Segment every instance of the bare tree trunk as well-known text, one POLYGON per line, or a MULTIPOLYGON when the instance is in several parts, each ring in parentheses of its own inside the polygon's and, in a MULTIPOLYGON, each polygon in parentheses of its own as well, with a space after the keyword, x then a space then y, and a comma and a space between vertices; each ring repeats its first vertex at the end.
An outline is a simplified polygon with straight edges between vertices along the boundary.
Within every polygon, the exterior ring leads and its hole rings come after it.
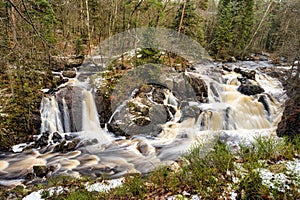
POLYGON ((273 1, 271 0, 265 12, 264 13, 264 14, 258 26, 257 27, 257 28, 251 38, 248 44, 244 49, 244 51, 247 50, 253 41, 253 40, 257 34, 261 27, 267 15, 268 14, 272 4, 273 4, 273 1))
POLYGON ((131 26, 133 16, 137 10, 139 6, 143 3, 143 0, 140 0, 136 5, 134 9, 131 13, 130 18, 129 18, 127 26, 128 30, 132 27, 131 26))
POLYGON ((182 24, 184 16, 184 15, 186 4, 187 1, 185 0, 184 2, 182 11, 181 16, 180 22, 178 30, 178 37, 180 35, 181 27, 182 29, 182 24))
MULTIPOLYGON (((14 48, 17 44, 17 31, 16 18, 15 13, 15 9, 12 5, 11 10, 11 15, 12 23, 13 39, 13 43, 12 48, 14 48)), ((12 0, 11 1, 14 5, 14 0, 12 0)))
POLYGON ((89 11, 88 0, 85 1, 86 5, 86 16, 87 14, 86 19, 86 23, 88 35, 88 52, 90 56, 91 54, 91 39, 90 26, 89 11))

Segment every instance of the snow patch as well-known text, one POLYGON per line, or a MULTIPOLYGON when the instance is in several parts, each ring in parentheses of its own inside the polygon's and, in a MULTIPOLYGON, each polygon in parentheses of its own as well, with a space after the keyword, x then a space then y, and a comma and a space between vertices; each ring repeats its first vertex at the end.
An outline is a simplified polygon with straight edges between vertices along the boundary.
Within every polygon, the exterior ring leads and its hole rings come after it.
POLYGON ((280 192, 285 192, 286 189, 290 189, 290 187, 289 185, 291 182, 287 176, 285 174, 281 173, 273 174, 270 170, 266 169, 258 169, 258 171, 262 180, 262 183, 263 185, 268 187, 269 188, 274 189, 280 192))
POLYGON ((61 194, 64 190, 62 186, 57 186, 59 187, 52 187, 46 190, 43 189, 33 192, 30 194, 24 197, 22 200, 43 200, 42 195, 42 194, 44 191, 48 191, 49 193, 49 197, 53 196, 56 192, 56 196, 57 195, 61 194))
POLYGON ((99 192, 107 192, 112 189, 118 187, 119 187, 124 183, 125 179, 126 178, 118 178, 120 179, 105 180, 104 182, 100 183, 95 183, 91 185, 88 184, 88 182, 85 186, 86 190, 90 192, 96 191, 99 192))
POLYGON ((30 194, 24 197, 23 200, 43 200, 42 195, 43 190, 39 190, 35 192, 33 192, 30 194))
POLYGON ((25 143, 23 143, 12 146, 12 151, 16 153, 22 152, 24 148, 25 148, 31 145, 32 143, 33 145, 33 142, 29 144, 25 143))

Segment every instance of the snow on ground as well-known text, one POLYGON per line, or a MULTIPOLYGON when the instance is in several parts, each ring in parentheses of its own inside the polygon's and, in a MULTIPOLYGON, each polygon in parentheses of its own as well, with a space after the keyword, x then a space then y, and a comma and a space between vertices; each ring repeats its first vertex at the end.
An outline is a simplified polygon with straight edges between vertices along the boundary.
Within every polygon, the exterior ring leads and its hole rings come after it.
POLYGON ((30 194, 24 197, 23 200, 42 200, 42 194, 43 190, 39 190, 35 192, 33 192, 30 194))
MULTIPOLYGON (((286 171, 281 173, 274 173, 272 172, 268 169, 263 168, 256 170, 259 172, 260 176, 262 179, 262 184, 268 187, 269 188, 274 189, 280 192, 286 192, 286 190, 289 190, 291 185, 295 185, 298 189, 300 187, 300 161, 299 159, 295 159, 292 161, 281 161, 277 163, 282 164, 284 164, 286 168, 286 171)), ((300 192, 300 189, 297 191, 300 192)))
POLYGON ((12 146, 12 151, 16 153, 22 152, 24 148, 25 148, 33 144, 35 142, 33 142, 29 144, 25 143, 23 143, 12 146))
POLYGON ((107 192, 112 189, 118 187, 119 187, 124 183, 125 179, 124 176, 123 178, 108 180, 103 181, 105 182, 99 183, 95 183, 91 185, 88 184, 88 182, 85 186, 87 191, 92 192, 92 191, 103 192, 107 192))
POLYGON ((64 190, 65 189, 61 186, 58 187, 53 187, 46 190, 43 189, 33 192, 30 194, 24 197, 22 200, 43 200, 42 195, 42 194, 44 191, 48 191, 49 193, 49 197, 53 196, 55 192, 58 195, 62 193, 64 190))
MULTIPOLYGON (((107 192, 112 189, 120 186, 124 183, 125 179, 126 178, 118 178, 120 179, 106 180, 101 183, 95 183, 91 185, 88 183, 85 184, 87 191, 91 192, 95 191, 100 192, 107 192)), ((46 190, 43 189, 33 192, 22 199, 25 200, 43 200, 42 195, 42 194, 44 191, 48 191, 50 197, 54 195, 55 192, 58 195, 62 193, 65 189, 61 186, 57 187, 53 187, 46 190)))

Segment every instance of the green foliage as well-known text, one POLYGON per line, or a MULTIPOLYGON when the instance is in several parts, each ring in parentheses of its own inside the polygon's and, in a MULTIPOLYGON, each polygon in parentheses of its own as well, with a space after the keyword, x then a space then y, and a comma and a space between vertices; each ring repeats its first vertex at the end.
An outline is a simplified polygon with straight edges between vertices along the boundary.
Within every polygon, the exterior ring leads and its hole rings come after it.
POLYGON ((83 49, 84 51, 83 46, 83 41, 81 37, 78 37, 75 41, 75 55, 83 55, 83 49))
POLYGON ((147 190, 146 189, 144 185, 144 181, 141 176, 134 176, 128 178, 128 182, 125 183, 113 193, 113 195, 115 199, 124 198, 129 199, 134 198, 143 199, 147 190))
MULTIPOLYGON (((181 30, 180 32, 191 37, 201 44, 203 45, 205 43, 204 38, 204 30, 203 32, 204 26, 204 21, 203 16, 197 13, 195 3, 192 2, 194 1, 188 0, 186 2, 186 6, 185 6, 183 18, 181 26, 181 30)), ((175 29, 177 32, 179 29, 180 23, 182 16, 182 11, 184 7, 184 3, 181 3, 180 6, 177 11, 176 16, 172 24, 171 28, 175 29)), ((199 5, 203 6, 202 10, 206 10, 207 1, 202 1, 199 5)))
POLYGON ((227 4, 224 3, 227 1, 220 1, 219 4, 218 25, 217 29, 215 34, 216 34, 214 42, 215 54, 216 52, 218 58, 220 55, 225 56, 227 56, 225 55, 230 53, 228 52, 231 47, 233 39, 233 35, 232 31, 233 25, 233 16, 232 12, 233 8, 233 4, 230 2, 227 4))
POLYGON ((299 153, 300 153, 300 134, 297 135, 293 138, 291 142, 294 146, 295 150, 299 153))
POLYGON ((91 192, 89 192, 85 190, 75 190, 75 191, 70 193, 67 197, 63 198, 65 200, 84 200, 99 199, 91 192))
POLYGON ((5 115, 0 117, 0 149, 4 148, 4 149, 8 148, 12 145, 18 143, 29 141, 31 137, 31 135, 39 133, 38 127, 40 126, 40 121, 38 120, 40 103, 42 96, 40 89, 44 88, 50 81, 51 76, 47 71, 43 71, 37 66, 26 64, 15 69, 11 68, 4 73, 6 74, 1 77, 4 84, 0 84, 0 89, 3 88, 5 92, 5 96, 2 111, 5 115))
POLYGON ((213 50, 217 57, 225 58, 231 55, 238 56, 243 55, 246 47, 249 42, 253 25, 254 17, 254 0, 245 0, 241 1, 233 0, 221 0, 219 3, 217 26, 215 33, 214 46, 213 50))
POLYGON ((56 37, 55 39, 53 28, 54 30, 54 25, 58 23, 53 10, 49 1, 45 0, 38 0, 36 1, 29 1, 28 4, 29 9, 28 12, 33 21, 40 25, 39 30, 45 38, 47 42, 52 44, 56 42, 56 37))
POLYGON ((236 6, 239 8, 236 10, 235 19, 233 30, 233 33, 235 33, 235 37, 233 39, 233 44, 234 48, 237 52, 236 51, 235 55, 239 55, 239 53, 241 54, 248 43, 250 38, 254 19, 254 0, 242 0, 244 1, 239 1, 236 6))
POLYGON ((262 185, 261 181, 262 181, 258 172, 252 171, 244 177, 240 181, 238 185, 237 192, 239 195, 238 194, 238 199, 243 199, 248 200, 252 199, 255 200, 262 199, 266 199, 267 196, 268 198, 269 192, 267 187, 262 185))
POLYGON ((162 53, 158 50, 153 48, 144 48, 142 49, 137 53, 141 55, 140 59, 139 57, 138 65, 140 65, 150 63, 160 64, 163 62, 160 60, 161 54, 162 53))
POLYGON ((288 141, 281 138, 275 138, 271 137, 267 138, 261 137, 257 137, 255 141, 249 146, 250 145, 241 145, 241 154, 244 158, 247 161, 256 163, 260 160, 270 160, 274 162, 278 161, 282 159, 291 160, 294 156, 294 146, 289 142, 288 141))

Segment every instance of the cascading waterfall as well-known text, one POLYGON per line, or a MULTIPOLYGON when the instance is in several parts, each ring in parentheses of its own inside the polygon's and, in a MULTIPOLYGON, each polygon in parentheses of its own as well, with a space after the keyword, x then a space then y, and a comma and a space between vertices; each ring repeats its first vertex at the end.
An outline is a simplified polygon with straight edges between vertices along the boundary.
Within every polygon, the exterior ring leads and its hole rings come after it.
POLYGON ((65 98, 63 98, 63 113, 64 125, 64 129, 66 133, 71 132, 71 130, 70 117, 69 112, 66 101, 65 102, 65 98))
POLYGON ((96 138, 100 144, 107 144, 112 141, 111 140, 110 136, 108 135, 106 131, 101 128, 98 115, 97 110, 93 96, 91 92, 92 91, 83 90, 82 95, 83 95, 82 108, 82 130, 84 133, 84 135, 92 139, 96 138))
MULTIPOLYGON (((121 105, 114 109, 108 124, 113 123, 116 117, 120 117, 125 110, 125 118, 128 114, 129 123, 124 125, 124 129, 130 137, 119 136, 100 127, 98 112, 92 92, 88 90, 86 84, 80 83, 77 79, 73 79, 59 88, 55 95, 43 97, 41 104, 41 135, 46 132, 50 133, 49 139, 50 143, 45 147, 33 149, 31 153, 8 155, 2 159, 0 167, 0 181, 13 177, 24 177, 28 171, 32 171, 32 166, 39 165, 54 166, 55 170, 54 175, 67 173, 71 175, 88 174, 94 176, 105 175, 117 177, 129 173, 146 173, 152 170, 158 165, 171 163, 192 146, 197 140, 217 133, 222 134, 249 137, 257 133, 269 135, 273 134, 281 118, 283 109, 284 93, 282 86, 278 81, 260 73, 256 74, 256 81, 264 88, 265 92, 259 94, 247 96, 238 92, 239 83, 237 79, 240 75, 232 71, 209 73, 211 69, 196 65, 196 70, 189 73, 200 78, 206 83, 208 90, 208 102, 197 102, 190 100, 185 102, 195 115, 184 115, 182 105, 173 91, 163 87, 158 89, 161 95, 160 104, 154 97, 154 85, 151 91, 138 94, 138 90, 133 90, 131 97, 118 105, 121 105), (142 123, 151 118, 151 111, 156 110, 164 121, 161 125, 161 130, 157 128, 156 124, 137 126, 139 133, 130 135, 134 129, 127 129, 128 125, 132 125, 134 120, 142 123), (145 134, 146 129, 152 131, 152 125, 155 131, 160 130, 158 134, 149 135, 145 134), (58 132, 62 137, 54 136, 54 132, 58 132), (141 116, 142 111, 149 115, 145 117, 141 116), (15 165, 19 162, 23 164, 19 166, 15 165), (148 113, 146 108, 151 105, 148 113), (165 115, 161 115, 162 109, 165 115)), ((154 117, 154 122, 158 119, 154 117)))
MULTIPOLYGON (((196 122, 200 128, 200 130, 249 130, 270 129, 276 127, 281 115, 281 103, 276 101, 273 97, 265 94, 259 94, 260 97, 264 97, 267 102, 270 111, 265 111, 264 105, 255 98, 256 97, 243 95, 237 91, 238 83, 232 80, 237 79, 237 74, 228 74, 223 76, 228 80, 223 83, 218 83, 210 78, 204 76, 204 79, 209 87, 209 103, 205 104, 197 104, 203 111, 196 122)), ((269 79, 270 84, 276 84, 278 88, 278 81, 269 79)), ((259 76, 260 80, 263 77, 259 76)), ((284 90, 275 88, 282 91, 284 90)))
POLYGON ((55 96, 51 96, 50 98, 44 98, 42 99, 40 113, 41 111, 41 121, 42 119, 41 128, 41 132, 51 132, 51 133, 56 131, 60 132, 64 132, 62 122, 62 118, 61 113, 59 109, 57 101, 55 96))

